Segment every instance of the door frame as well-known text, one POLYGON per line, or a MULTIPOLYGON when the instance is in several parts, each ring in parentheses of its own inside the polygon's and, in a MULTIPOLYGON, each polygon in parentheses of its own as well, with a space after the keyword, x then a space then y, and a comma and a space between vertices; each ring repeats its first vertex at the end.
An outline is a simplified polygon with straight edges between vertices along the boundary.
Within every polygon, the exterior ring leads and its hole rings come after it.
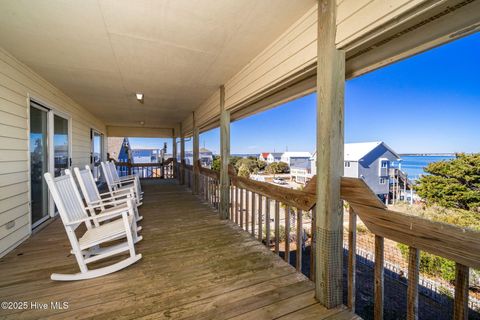
MULTIPOLYGON (((45 100, 29 94, 27 99, 28 107, 28 133, 30 136, 30 106, 47 112, 47 169, 49 173, 54 174, 54 116, 56 115, 68 120, 68 168, 71 168, 72 154, 72 118, 70 114, 61 110, 53 104, 45 100)), ((34 223, 32 221, 31 204, 30 207, 30 215, 29 213, 30 227, 31 231, 42 225, 48 220, 57 216, 59 212, 55 212, 55 207, 53 199, 49 191, 48 196, 48 213, 45 217, 34 223)), ((31 164, 30 141, 28 144, 28 175, 29 183, 31 183, 31 164)), ((29 187, 29 204, 31 201, 31 191, 29 187)))
MULTIPOLYGON (((68 121, 68 155, 67 166, 69 170, 71 168, 72 158, 72 125, 71 116, 64 112, 52 108, 48 114, 49 128, 51 128, 48 134, 48 138, 50 143, 49 150, 49 165, 48 169, 51 174, 54 174, 55 170, 54 133, 54 117, 58 116, 68 121)), ((58 215, 58 212, 55 211, 55 207, 53 199, 49 192, 49 216, 52 218, 58 215)))

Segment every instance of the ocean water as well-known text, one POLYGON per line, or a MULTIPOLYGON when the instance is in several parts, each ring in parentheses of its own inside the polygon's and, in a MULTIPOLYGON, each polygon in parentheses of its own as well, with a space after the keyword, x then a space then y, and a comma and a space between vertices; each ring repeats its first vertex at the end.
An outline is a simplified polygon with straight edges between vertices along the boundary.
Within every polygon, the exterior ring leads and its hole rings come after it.
MULTIPOLYGON (((424 168, 429 164, 433 162, 448 160, 455 158, 454 156, 402 156, 401 169, 408 174, 409 179, 416 180, 422 175, 426 174, 424 168)), ((398 163, 394 163, 393 166, 398 168, 398 163)))

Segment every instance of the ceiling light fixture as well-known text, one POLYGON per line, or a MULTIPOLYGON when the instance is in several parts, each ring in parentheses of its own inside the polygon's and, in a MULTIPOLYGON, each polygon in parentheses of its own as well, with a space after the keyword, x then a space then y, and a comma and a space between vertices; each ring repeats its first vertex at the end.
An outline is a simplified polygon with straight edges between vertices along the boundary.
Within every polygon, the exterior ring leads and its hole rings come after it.
POLYGON ((144 101, 144 97, 143 93, 136 93, 136 99, 141 103, 145 102, 144 101))

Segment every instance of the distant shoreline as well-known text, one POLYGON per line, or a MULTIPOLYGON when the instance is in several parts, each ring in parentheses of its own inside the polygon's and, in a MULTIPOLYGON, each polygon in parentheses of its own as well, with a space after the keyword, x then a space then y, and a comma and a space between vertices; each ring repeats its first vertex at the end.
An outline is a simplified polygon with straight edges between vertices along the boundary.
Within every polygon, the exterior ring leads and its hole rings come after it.
POLYGON ((455 153, 401 153, 399 154, 402 158, 402 156, 444 156, 442 157, 449 156, 454 156, 457 154, 455 153))

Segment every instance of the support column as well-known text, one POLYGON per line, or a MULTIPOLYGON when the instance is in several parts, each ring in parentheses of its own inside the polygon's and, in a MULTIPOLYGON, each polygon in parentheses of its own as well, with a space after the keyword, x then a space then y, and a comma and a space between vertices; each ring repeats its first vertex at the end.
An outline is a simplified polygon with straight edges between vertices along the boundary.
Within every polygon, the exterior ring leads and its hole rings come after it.
POLYGON ((225 110, 225 89, 223 85, 220 88, 220 138, 221 150, 220 154, 221 158, 220 179, 220 204, 219 209, 220 219, 229 219, 229 211, 230 195, 229 188, 230 182, 228 174, 228 169, 230 154, 230 111, 225 110))
POLYGON ((318 38, 317 82, 317 199, 315 221, 316 219, 316 268, 315 272, 316 286, 316 297, 326 308, 332 308, 342 304, 342 264, 343 250, 342 246, 343 218, 343 208, 340 196, 341 177, 343 173, 344 125, 344 94, 345 72, 345 56, 344 51, 337 50, 335 45, 336 25, 336 0, 319 0, 318 11, 318 38))
POLYGON ((193 182, 192 193, 194 194, 198 194, 199 190, 199 129, 196 125, 195 117, 195 113, 193 111, 193 168, 194 172, 193 177, 193 182))
POLYGON ((185 139, 183 131, 182 125, 180 122, 180 162, 182 166, 180 172, 180 184, 184 185, 185 183, 185 172, 184 168, 185 162, 185 139))
POLYGON ((173 128, 172 131, 172 149, 173 167, 173 178, 178 178, 177 167, 177 142, 175 128, 173 128))

